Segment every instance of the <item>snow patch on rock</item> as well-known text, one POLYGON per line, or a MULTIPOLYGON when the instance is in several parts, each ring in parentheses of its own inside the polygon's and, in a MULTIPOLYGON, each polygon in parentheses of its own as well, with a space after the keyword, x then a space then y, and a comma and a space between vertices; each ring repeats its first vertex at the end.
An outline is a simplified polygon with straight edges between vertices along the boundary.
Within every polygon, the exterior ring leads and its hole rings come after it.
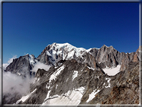
POLYGON ((117 65, 117 67, 109 68, 107 67, 102 70, 108 75, 111 76, 113 76, 120 72, 121 65, 117 65))
POLYGON ((89 69, 94 70, 94 68, 87 66, 89 69))
POLYGON ((87 103, 92 100, 95 96, 100 90, 96 90, 96 88, 90 95, 89 93, 89 97, 87 101, 86 100, 87 103))
POLYGON ((74 71, 73 73, 72 80, 73 81, 78 75, 78 71, 74 71))
POLYGON ((109 85, 104 87, 107 88, 111 87, 110 81, 111 79, 110 78, 106 78, 108 84, 109 85))
POLYGON ((31 93, 27 94, 29 95, 24 96, 16 102, 17 105, 20 101, 25 102, 34 92, 38 89, 33 90, 31 93))
POLYGON ((64 68, 64 65, 59 68, 50 76, 49 81, 50 82, 53 80, 57 79, 56 78, 64 68))

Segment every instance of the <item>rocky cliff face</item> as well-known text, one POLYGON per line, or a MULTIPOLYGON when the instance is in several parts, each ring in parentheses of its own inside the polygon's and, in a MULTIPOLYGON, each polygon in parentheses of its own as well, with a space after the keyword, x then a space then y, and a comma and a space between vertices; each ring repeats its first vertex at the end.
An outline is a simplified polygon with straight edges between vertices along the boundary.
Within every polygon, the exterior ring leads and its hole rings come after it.
POLYGON ((35 81, 31 86, 31 91, 36 90, 26 101, 22 102, 22 100, 20 100, 16 103, 31 104, 39 104, 43 104, 43 105, 47 104, 52 105, 52 101, 53 102, 57 100, 58 101, 57 105, 63 103, 62 98, 66 99, 68 101, 65 103, 74 104, 79 104, 84 94, 89 91, 90 92, 96 89, 96 91, 98 91, 105 87, 109 87, 109 84, 107 79, 105 78, 109 78, 102 70, 101 68, 96 69, 92 68, 87 64, 82 64, 77 62, 76 60, 72 59, 73 60, 68 60, 62 63, 61 64, 61 65, 56 68, 53 67, 48 70, 50 71, 46 71, 42 69, 39 69, 37 72, 35 81), (75 97, 76 95, 76 98, 72 98, 75 97))
MULTIPOLYGON (((96 103, 105 104, 139 104, 139 94, 140 96, 139 91, 140 91, 139 88, 139 63, 137 62, 130 62, 128 65, 127 69, 125 71, 121 72, 116 75, 112 77, 110 77, 110 86, 112 87, 108 88, 105 88, 100 91, 89 103, 92 104, 96 103)), ((85 99, 84 97, 83 99, 85 99)))
POLYGON ((35 64, 39 62, 51 66, 49 70, 42 69, 38 69, 36 73, 35 78, 33 82, 30 87, 30 93, 25 96, 21 97, 18 101, 14 102, 17 104, 27 104, 58 105, 65 105, 98 104, 96 103, 103 104, 139 104, 139 70, 140 52, 140 48, 135 52, 129 53, 119 52, 111 46, 109 47, 104 45, 100 48, 92 48, 87 50, 83 48, 77 48, 67 43, 61 44, 54 43, 49 45, 42 51, 40 55, 36 58, 34 56, 28 55, 23 56, 16 59, 6 68, 6 71, 10 71, 14 73, 18 73, 24 75, 25 75, 31 71, 35 65, 35 64), (107 69, 107 72, 112 72, 119 64, 120 68, 118 72, 120 72, 112 76, 108 75, 104 69, 107 69), (23 70, 26 66, 26 72, 23 70))
POLYGON ((52 67, 49 71, 46 71, 42 69, 39 69, 36 75, 35 81, 34 82, 31 86, 31 92, 25 101, 22 100, 23 98, 17 101, 17 104, 32 104, 53 105, 68 105, 94 104, 98 104, 96 103, 103 104, 139 104, 139 63, 137 62, 130 62, 126 70, 121 72, 114 76, 109 76, 104 73, 101 68, 96 70, 92 68, 88 65, 79 63, 75 60, 70 60, 66 61, 56 68, 52 67))
POLYGON ((104 45, 100 48, 93 48, 86 50, 83 48, 77 48, 67 43, 63 44, 60 44, 54 43, 52 44, 47 46, 38 57, 37 60, 41 62, 46 64, 50 64, 55 65, 57 61, 64 60, 74 59, 78 61, 79 63, 83 63, 90 62, 89 65, 94 68, 95 66, 91 63, 93 62, 97 63, 103 68, 110 67, 108 68, 115 67, 118 65, 122 65, 121 71, 123 71, 127 68, 124 66, 127 66, 129 62, 133 61, 136 62, 140 60, 139 55, 139 51, 130 53, 118 52, 113 46, 107 47, 109 46, 104 45))
POLYGON ((5 71, 8 72, 6 71, 10 71, 11 72, 19 75, 22 76, 30 75, 30 72, 34 66, 34 65, 37 61, 34 55, 30 55, 28 54, 24 56, 20 56, 19 58, 14 59, 12 63, 11 63, 7 66, 5 71))

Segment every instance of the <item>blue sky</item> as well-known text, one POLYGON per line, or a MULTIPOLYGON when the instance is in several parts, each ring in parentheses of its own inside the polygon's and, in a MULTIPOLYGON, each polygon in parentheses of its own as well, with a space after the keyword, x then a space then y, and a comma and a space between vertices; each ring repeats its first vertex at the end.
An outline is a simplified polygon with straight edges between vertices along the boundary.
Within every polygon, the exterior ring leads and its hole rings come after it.
POLYGON ((77 47, 83 47, 87 49, 95 47, 99 48, 104 45, 104 44, 108 46, 112 45, 116 49, 121 52, 134 52, 138 49, 139 45, 139 3, 3 3, 3 63, 7 62, 10 58, 16 55, 18 57, 23 55, 27 53, 33 54, 37 57, 48 44, 52 44, 54 42, 59 43, 63 43, 67 42, 77 47))

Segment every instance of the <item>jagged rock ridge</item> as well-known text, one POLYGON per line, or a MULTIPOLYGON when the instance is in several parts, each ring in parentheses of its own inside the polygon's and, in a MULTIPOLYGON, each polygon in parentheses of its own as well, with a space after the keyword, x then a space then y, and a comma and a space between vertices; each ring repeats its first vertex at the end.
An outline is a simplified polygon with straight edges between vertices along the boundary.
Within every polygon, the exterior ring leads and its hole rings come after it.
POLYGON ((134 61, 132 62, 138 61, 140 60, 139 55, 139 51, 130 53, 118 52, 113 46, 107 47, 109 46, 104 45, 100 48, 91 48, 87 50, 83 48, 77 48, 67 43, 62 44, 54 43, 52 44, 47 46, 37 58, 38 61, 42 62, 42 63, 55 65, 57 61, 64 60, 74 59, 76 60, 80 63, 84 63, 88 62, 90 66, 92 66, 94 68, 97 66, 91 63, 96 63, 102 67, 100 68, 111 67, 116 67, 118 65, 122 65, 121 71, 123 71, 127 68, 124 67, 127 66, 130 61, 134 61))
MULTIPOLYGON (((107 67, 111 68, 112 67, 116 67, 117 65, 121 65, 120 71, 124 71, 129 62, 134 61, 132 62, 136 62, 140 60, 139 53, 139 49, 135 52, 129 53, 119 52, 111 46, 109 47, 105 45, 104 45, 100 48, 91 48, 87 50, 83 48, 76 48, 76 47, 71 45, 68 43, 60 44, 56 43, 52 43, 54 44, 49 45, 42 51, 40 55, 36 58, 32 55, 28 55, 22 56, 16 59, 7 67, 5 71, 8 71, 21 73, 23 69, 30 72, 31 70, 34 66, 34 64, 38 62, 38 61, 44 64, 49 65, 56 66, 57 62, 61 61, 62 60, 67 60, 74 59, 80 63, 88 63, 91 67, 96 68, 99 66, 102 68, 106 68, 107 67)), ((25 75, 25 72, 24 73, 25 75)))
POLYGON ((117 74, 117 75, 111 77, 107 75, 100 69, 96 70, 92 68, 88 65, 79 63, 75 60, 72 59, 64 62, 59 66, 57 68, 51 67, 49 71, 48 72, 40 68, 37 72, 36 77, 34 82, 31 86, 31 90, 32 94, 24 101, 23 100, 22 101, 23 97, 21 99, 17 101, 17 104, 32 104, 53 105, 70 105, 89 104, 98 104, 96 103, 103 104, 138 104, 139 102, 139 77, 138 79, 139 73, 139 66, 138 62, 131 62, 126 70, 117 74))

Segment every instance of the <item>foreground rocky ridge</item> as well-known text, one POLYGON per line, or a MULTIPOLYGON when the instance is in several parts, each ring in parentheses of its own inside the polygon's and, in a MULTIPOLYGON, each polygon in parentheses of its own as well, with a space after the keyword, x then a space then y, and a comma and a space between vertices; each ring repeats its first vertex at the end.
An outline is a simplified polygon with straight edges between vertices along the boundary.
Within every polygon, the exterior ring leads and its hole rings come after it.
MULTIPOLYGON (((79 63, 75 60, 68 60, 64 62, 61 65, 55 69, 54 67, 50 68, 48 72, 42 69, 39 69, 37 72, 35 81, 36 82, 31 85, 31 91, 32 91, 36 89, 35 95, 34 92, 31 97, 24 102, 22 103, 27 104, 33 104, 33 101, 35 105, 36 104, 52 104, 50 99, 54 99, 54 97, 60 102, 62 98, 68 99, 67 100, 68 103, 77 105, 79 104, 82 97, 85 92, 85 90, 92 90, 96 89, 99 90, 104 87, 109 85, 108 81, 104 78, 108 77, 102 70, 101 68, 96 69, 96 70, 88 66, 90 65, 86 64, 83 64, 79 63), (75 97, 79 96, 78 101, 74 101, 76 100, 72 98, 74 94, 78 95, 75 97), (101 82, 102 83, 104 83, 107 85, 102 86, 101 82), (88 86, 92 85, 93 87, 91 88, 88 86), (36 98, 40 98, 38 99, 36 99, 36 98), (78 92, 80 93, 75 93, 78 92), (70 93, 69 95, 67 94, 70 93), (34 99, 34 101, 32 100, 34 99), (57 77, 54 77, 55 76, 57 77)), ((18 102, 21 103, 23 102, 18 102)))
POLYGON ((39 69, 36 74, 35 82, 31 85, 31 91, 36 90, 23 102, 22 103, 22 98, 16 102, 18 103, 16 104, 32 104, 53 105, 70 105, 89 104, 98 104, 96 103, 103 104, 139 104, 139 63, 137 62, 130 62, 126 70, 121 72, 114 76, 109 76, 104 73, 101 69, 96 69, 96 70, 90 67, 86 64, 81 64, 74 60, 69 60, 71 61, 66 61, 56 68, 51 68, 48 72, 42 69, 39 69), (56 76, 55 79, 51 77, 56 76))
POLYGON ((116 75, 110 78, 112 79, 110 81, 111 87, 108 92, 108 89, 105 89, 101 90, 99 94, 97 94, 95 98, 91 101, 90 100, 90 104, 98 103, 103 104, 139 104, 139 98, 140 94, 139 85, 139 63, 137 62, 130 62, 128 65, 127 69, 123 72, 121 72, 116 75))

